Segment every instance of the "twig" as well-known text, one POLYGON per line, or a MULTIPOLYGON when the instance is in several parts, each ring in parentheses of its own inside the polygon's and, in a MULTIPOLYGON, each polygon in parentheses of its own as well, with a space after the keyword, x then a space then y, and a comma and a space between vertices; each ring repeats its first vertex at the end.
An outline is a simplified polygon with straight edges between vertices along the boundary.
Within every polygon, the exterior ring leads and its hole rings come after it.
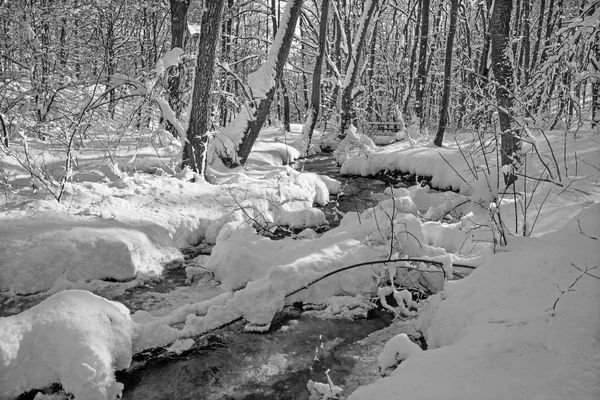
POLYGON ((591 268, 586 267, 586 269, 582 270, 572 263, 570 264, 581 272, 581 273, 566 290, 562 290, 557 284, 556 287, 560 290, 560 294, 555 301, 552 307, 546 310, 546 312, 550 312, 550 316, 555 316, 556 308, 557 304, 564 294, 574 291, 573 287, 580 279, 586 275, 588 275, 598 279, 600 279, 600 277, 595 276, 588 273, 589 271, 594 269, 598 267, 598 266, 591 268))
POLYGON ((468 185, 470 185, 454 167, 447 161, 441 153, 438 153, 442 158, 450 167, 461 179, 464 182, 468 185))
POLYGON ((578 218, 577 220, 577 224, 581 234, 589 238, 594 240, 598 240, 597 238, 586 234, 583 232, 580 224, 580 220, 578 218))

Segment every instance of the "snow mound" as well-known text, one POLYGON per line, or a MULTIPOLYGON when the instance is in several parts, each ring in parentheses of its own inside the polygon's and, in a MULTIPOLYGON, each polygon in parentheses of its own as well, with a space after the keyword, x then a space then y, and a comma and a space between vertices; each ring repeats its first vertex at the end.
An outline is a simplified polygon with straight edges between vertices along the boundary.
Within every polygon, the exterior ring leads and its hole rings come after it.
POLYGON ((49 290, 58 279, 73 282, 81 280, 104 279, 110 278, 122 281, 133 279, 137 274, 156 275, 162 272, 162 262, 176 258, 180 253, 173 245, 166 230, 150 223, 136 225, 115 221, 85 220, 3 220, 0 230, 0 290, 8 290, 20 294, 30 294, 49 290))
POLYGON ((384 374, 391 368, 415 354, 417 354, 423 351, 418 345, 411 341, 405 333, 401 333, 390 339, 385 345, 382 351, 378 357, 378 364, 381 372, 384 374))
POLYGON ((131 364, 133 327, 128 309, 119 303, 113 302, 84 291, 63 291, 50 297, 38 305, 18 315, 0 319, 0 399, 11 399, 28 390, 44 387, 54 383, 61 383, 64 389, 74 395, 77 399, 94 400, 115 400, 121 393, 123 385, 115 381, 114 370, 126 368, 131 364))
POLYGON ((291 228, 308 228, 321 226, 327 224, 327 220, 323 211, 316 208, 305 208, 298 210, 287 210, 282 208, 278 217, 275 222, 280 225, 287 226, 291 228))

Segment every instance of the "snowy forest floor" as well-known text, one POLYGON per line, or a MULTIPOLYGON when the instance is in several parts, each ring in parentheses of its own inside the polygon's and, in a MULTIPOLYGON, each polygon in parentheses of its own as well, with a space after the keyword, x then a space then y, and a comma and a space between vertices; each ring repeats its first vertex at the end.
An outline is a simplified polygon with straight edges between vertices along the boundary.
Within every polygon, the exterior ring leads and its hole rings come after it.
MULTIPOLYGON (((351 184, 287 166, 301 155, 295 147, 302 127, 296 124, 283 138, 279 128, 264 129, 246 167, 229 170, 214 162, 207 181, 192 182, 192 172, 172 173, 180 149, 165 140, 162 147, 122 142, 117 151, 109 150, 110 136, 90 142, 77 153, 77 169, 60 204, 10 156, 0 159, 4 193, 0 211, 0 399, 11 399, 26 391, 59 382, 78 399, 112 399, 122 390, 113 373, 131 365, 132 354, 157 346, 190 347, 190 339, 242 317, 250 330, 269 330, 273 316, 286 305, 298 303, 326 306, 332 314, 368 308, 368 299, 391 293, 399 302, 392 312, 405 317, 368 339, 365 359, 341 386, 349 399, 413 398, 533 399, 597 399, 600 395, 600 280, 598 240, 600 233, 600 147, 597 133, 533 132, 526 147, 525 174, 535 179, 519 179, 516 195, 498 188, 495 155, 480 151, 494 145, 493 140, 468 133, 456 134, 442 149, 408 140, 377 148, 365 136, 351 135, 334 153, 344 175, 374 176, 399 170, 415 179, 426 176, 433 187, 452 191, 432 191, 420 185, 390 189, 373 194, 369 207, 355 207, 359 212, 337 210, 339 226, 329 230, 323 206, 352 195, 351 184), (356 263, 394 259, 405 256, 441 262, 443 272, 432 264, 393 262, 336 274, 316 284, 310 283, 327 273, 356 263), (409 324, 412 338, 422 337, 429 349, 417 352, 395 334, 406 331, 409 324), (164 281, 165 265, 184 269, 188 285, 164 281), (415 305, 401 296, 404 288, 438 293, 415 305), (461 269, 452 267, 459 262, 478 268, 463 280, 443 280, 461 269), (500 232, 489 219, 501 213, 508 246, 497 247, 500 232), (183 263, 182 249, 195 247, 199 253, 213 245, 211 254, 201 254, 183 263), (104 299, 123 299, 137 289, 141 294, 125 306, 104 299), (521 236, 525 219, 530 237, 521 236), (392 376, 374 380, 380 373, 392 376), (288 230, 285 238, 275 237, 288 230)), ((30 139, 28 150, 44 171, 59 171, 64 163, 60 148, 30 139)), ((22 156, 20 143, 14 142, 15 156, 22 156)), ((327 399, 327 389, 315 390, 327 399)))

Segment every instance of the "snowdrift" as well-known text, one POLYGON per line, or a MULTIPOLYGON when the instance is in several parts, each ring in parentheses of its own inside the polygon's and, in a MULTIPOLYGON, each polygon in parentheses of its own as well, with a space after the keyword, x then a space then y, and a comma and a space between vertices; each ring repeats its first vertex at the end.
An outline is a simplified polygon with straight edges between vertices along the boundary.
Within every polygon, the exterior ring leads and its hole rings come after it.
POLYGON ((597 308, 600 303, 600 274, 597 268, 585 271, 600 264, 597 239, 600 235, 600 204, 595 204, 579 214, 560 230, 539 239, 514 237, 507 249, 492 256, 466 279, 448 283, 443 292, 430 298, 415 324, 424 334, 430 350, 412 355, 387 377, 354 392, 348 399, 466 399, 596 399, 600 397, 600 315, 597 308), (583 234, 579 232, 578 221, 581 225, 583 234))
POLYGON ((4 318, 0 318, 0 399, 11 399, 28 390, 35 388, 42 388, 56 382, 60 382, 65 390, 81 400, 111 400, 121 393, 123 385, 115 381, 114 372, 129 366, 132 358, 133 328, 128 309, 119 303, 113 302, 84 291, 63 291, 50 297, 40 304, 16 316, 4 318))

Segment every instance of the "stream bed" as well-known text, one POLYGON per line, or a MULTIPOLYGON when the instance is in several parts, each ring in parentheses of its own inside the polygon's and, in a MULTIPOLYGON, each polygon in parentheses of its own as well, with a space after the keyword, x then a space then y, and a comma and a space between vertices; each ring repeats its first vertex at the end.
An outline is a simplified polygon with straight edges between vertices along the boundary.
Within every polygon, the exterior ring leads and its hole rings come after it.
POLYGON ((352 352, 353 343, 373 332, 382 329, 391 323, 391 314, 377 310, 370 311, 367 318, 354 320, 342 319, 318 319, 302 313, 299 308, 289 307, 277 316, 270 331, 262 334, 244 332, 242 321, 197 339, 193 347, 180 355, 164 355, 144 360, 145 354, 137 356, 131 368, 117 373, 117 379, 125 385, 123 399, 135 400, 170 399, 202 399, 211 400, 224 399, 235 400, 282 399, 297 400, 308 399, 310 394, 306 385, 309 380, 327 382, 325 371, 330 370, 329 374, 335 383, 341 383, 357 362, 352 352))
MULTIPOLYGON (((329 375, 335 384, 344 385, 344 380, 361 359, 360 352, 371 354, 371 349, 357 347, 357 342, 375 332, 383 329, 392 323, 393 315, 379 308, 371 309, 365 318, 316 318, 317 312, 303 312, 300 305, 291 305, 278 314, 267 333, 250 333, 243 330, 243 321, 195 338, 192 347, 178 354, 162 349, 152 349, 136 355, 130 368, 117 372, 117 380, 125 385, 122 398, 127 400, 192 399, 216 400, 221 399, 237 400, 282 399, 298 400, 309 399, 308 381, 327 383, 325 371, 329 370, 329 375)), ((220 293, 218 285, 209 279, 189 285, 185 281, 185 264, 200 254, 210 254, 211 247, 202 244, 197 247, 184 250, 186 261, 173 262, 167 269, 162 279, 129 288, 123 292, 108 297, 121 302, 132 310, 143 309, 148 311, 168 307, 169 297, 187 296, 197 291, 209 298, 220 293)), ((338 225, 342 214, 351 211, 362 211, 375 205, 388 184, 373 178, 342 177, 332 155, 316 155, 293 165, 296 169, 319 173, 341 181, 343 195, 331 196, 331 202, 323 208, 329 223, 329 229, 338 225)), ((6 303, 0 309, 0 315, 13 315, 18 308, 6 303)), ((31 298, 34 304, 42 300, 31 298)), ((343 392, 344 397, 351 393, 343 392)))
MULTIPOLYGON (((243 331, 244 322, 238 322, 227 327, 197 338, 193 347, 178 355, 171 353, 154 354, 146 353, 137 355, 129 369, 117 373, 117 379, 125 385, 123 400, 143 400, 175 399, 238 400, 281 399, 298 400, 309 399, 308 381, 327 382, 325 371, 330 370, 329 374, 334 383, 341 384, 357 362, 356 343, 370 334, 391 324, 393 317, 391 313, 377 309, 370 310, 366 318, 350 319, 343 318, 323 319, 315 317, 315 312, 303 313, 299 307, 290 306, 276 316, 269 331, 265 333, 251 333, 243 331)), ((323 208, 331 227, 338 225, 340 217, 337 212, 362 211, 375 205, 378 201, 374 194, 382 193, 387 185, 377 179, 358 177, 345 178, 339 174, 339 168, 331 155, 318 155, 296 163, 294 168, 325 175, 343 182, 343 196, 331 196, 331 202, 323 208)), ((165 283, 158 285, 161 291, 170 285, 174 290, 186 278, 180 274, 183 268, 170 269, 165 283)), ((135 306, 137 294, 135 289, 119 300, 129 306, 135 306)))

